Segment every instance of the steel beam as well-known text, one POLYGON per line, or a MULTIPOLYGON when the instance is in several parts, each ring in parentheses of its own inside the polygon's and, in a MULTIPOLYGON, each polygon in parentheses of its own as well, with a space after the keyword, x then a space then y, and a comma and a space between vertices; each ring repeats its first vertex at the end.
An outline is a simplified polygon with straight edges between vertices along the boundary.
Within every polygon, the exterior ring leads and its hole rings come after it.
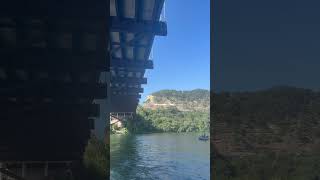
POLYGON ((115 58, 113 57, 111 61, 111 67, 119 67, 134 68, 151 69, 153 69, 153 61, 151 60, 133 60, 127 59, 115 58))
POLYGON ((58 18, 74 17, 78 18, 87 17, 92 17, 93 19, 102 18, 106 19, 109 11, 109 1, 101 0, 92 1, 84 0, 55 1, 50 1, 36 0, 28 1, 13 0, 1 2, 0 11, 0 16, 15 16, 28 17, 26 16, 35 17, 53 17, 58 18))
POLYGON ((167 25, 165 22, 153 21, 138 21, 138 22, 134 19, 126 18, 110 17, 111 23, 111 27, 110 31, 113 32, 135 33, 154 34, 152 35, 166 36, 167 34, 167 25))
POLYGON ((143 45, 145 44, 140 44, 137 42, 133 43, 129 43, 117 42, 112 42, 111 45, 113 45, 125 47, 127 46, 128 47, 140 48, 138 47, 146 48, 150 45, 149 44, 143 45))
MULTIPOLYGON (((5 121, 5 117, 20 117, 22 118, 23 116, 28 117, 28 115, 33 115, 31 114, 37 115, 32 118, 32 119, 36 120, 36 116, 40 120, 44 118, 44 117, 61 115, 68 119, 67 117, 78 117, 78 118, 84 115, 98 116, 99 112, 99 105, 95 104, 87 103, 88 104, 64 103, 55 102, 49 103, 40 102, 37 104, 29 104, 27 103, 23 104, 19 104, 19 102, 15 103, 17 104, 11 103, 7 103, 7 105, 5 106, 0 106, 5 112, 4 112, 0 115, 5 121)), ((60 121, 59 117, 56 121, 60 121)), ((72 122, 72 119, 70 119, 70 122, 72 122)), ((21 119, 15 119, 18 120, 23 120, 21 119)), ((52 118, 54 117, 49 117, 52 118)), ((80 119, 79 122, 80 124, 80 119)))
POLYGON ((116 91, 116 92, 118 91, 123 92, 127 92, 132 93, 130 92, 135 93, 142 93, 144 92, 143 88, 139 87, 140 88, 132 87, 112 87, 111 90, 112 92, 116 91))
POLYGON ((98 56, 71 56, 59 57, 54 55, 50 57, 46 56, 48 55, 42 56, 35 56, 37 55, 32 56, 10 55, 5 56, 0 54, 2 58, 0 62, 0 67, 5 68, 12 68, 28 70, 37 71, 51 70, 56 69, 58 73, 62 71, 64 72, 68 72, 80 70, 81 72, 88 71, 108 71, 108 66, 105 59, 95 60, 97 61, 91 61, 95 59, 99 59, 98 56), (22 58, 16 58, 20 56, 22 58), (48 61, 44 61, 45 58, 48 61))
POLYGON ((118 94, 119 93, 115 91, 114 93, 113 91, 113 95, 116 96, 122 96, 135 97, 136 99, 140 99, 141 98, 141 94, 128 94, 124 95, 118 94))
POLYGON ((136 83, 143 84, 147 84, 147 78, 137 78, 121 77, 112 77, 111 79, 111 83, 115 84, 116 83, 136 83))
POLYGON ((0 97, 38 97, 59 98, 64 97, 68 98, 73 97, 94 98, 101 99, 107 97, 107 85, 103 84, 83 84, 61 83, 55 83, 49 82, 41 84, 26 82, 24 83, 18 83, 14 85, 6 86, 0 89, 0 97))

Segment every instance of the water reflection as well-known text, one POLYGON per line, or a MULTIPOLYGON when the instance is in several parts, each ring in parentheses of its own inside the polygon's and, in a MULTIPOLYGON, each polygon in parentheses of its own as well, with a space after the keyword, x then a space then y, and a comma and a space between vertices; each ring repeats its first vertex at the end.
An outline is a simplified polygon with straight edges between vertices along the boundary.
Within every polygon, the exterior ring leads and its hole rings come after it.
POLYGON ((197 140, 198 135, 194 133, 180 134, 165 133, 161 134, 155 134, 131 136, 123 136, 115 135, 111 136, 111 179, 117 180, 142 179, 159 179, 163 180, 180 179, 188 179, 193 180, 210 179, 210 158, 209 160, 210 147, 209 142, 203 142, 197 140))

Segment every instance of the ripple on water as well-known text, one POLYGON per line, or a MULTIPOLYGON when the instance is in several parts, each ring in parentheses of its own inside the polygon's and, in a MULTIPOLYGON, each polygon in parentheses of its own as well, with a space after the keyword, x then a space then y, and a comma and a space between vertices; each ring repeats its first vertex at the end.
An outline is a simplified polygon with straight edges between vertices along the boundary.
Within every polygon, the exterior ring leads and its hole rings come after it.
POLYGON ((131 136, 111 137, 111 179, 118 180, 143 179, 180 180, 205 180, 210 179, 210 160, 209 156, 210 152, 210 146, 208 142, 199 142, 197 139, 198 135, 193 133, 187 134, 179 134, 165 133, 163 134, 154 134, 131 136))

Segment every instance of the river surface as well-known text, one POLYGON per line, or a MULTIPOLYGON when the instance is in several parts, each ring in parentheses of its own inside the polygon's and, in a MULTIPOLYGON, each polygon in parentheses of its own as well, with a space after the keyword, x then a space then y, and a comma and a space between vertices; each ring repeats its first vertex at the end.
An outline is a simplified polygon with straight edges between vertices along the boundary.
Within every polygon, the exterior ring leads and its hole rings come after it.
POLYGON ((133 135, 111 135, 111 163, 111 180, 210 180, 210 145, 209 141, 205 142, 198 140, 199 133, 185 133, 181 134, 171 133, 153 133, 155 134, 133 135))

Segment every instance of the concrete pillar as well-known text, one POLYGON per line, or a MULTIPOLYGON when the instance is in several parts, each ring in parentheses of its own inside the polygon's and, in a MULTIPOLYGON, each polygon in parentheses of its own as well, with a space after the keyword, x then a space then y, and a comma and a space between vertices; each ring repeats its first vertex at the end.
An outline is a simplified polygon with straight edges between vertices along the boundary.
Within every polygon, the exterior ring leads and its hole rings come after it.
POLYGON ((94 133, 96 137, 102 140, 104 140, 106 131, 109 127, 110 120, 109 116, 110 112, 110 94, 111 96, 110 89, 110 73, 108 72, 107 71, 105 79, 108 86, 107 87, 107 98, 105 99, 98 99, 94 100, 94 103, 96 103, 100 105, 100 113, 99 117, 95 118, 94 127, 93 133, 94 133))
POLYGON ((26 165, 23 161, 22 164, 22 170, 21 175, 24 179, 26 176, 26 165))
MULTIPOLYGON (((3 178, 3 176, 1 172, 0 173, 0 180, 4 179, 3 178)), ((3 164, 4 163, 0 162, 0 168, 3 168, 3 164)))
POLYGON ((48 177, 48 162, 45 162, 44 172, 44 176, 47 177, 48 177))

